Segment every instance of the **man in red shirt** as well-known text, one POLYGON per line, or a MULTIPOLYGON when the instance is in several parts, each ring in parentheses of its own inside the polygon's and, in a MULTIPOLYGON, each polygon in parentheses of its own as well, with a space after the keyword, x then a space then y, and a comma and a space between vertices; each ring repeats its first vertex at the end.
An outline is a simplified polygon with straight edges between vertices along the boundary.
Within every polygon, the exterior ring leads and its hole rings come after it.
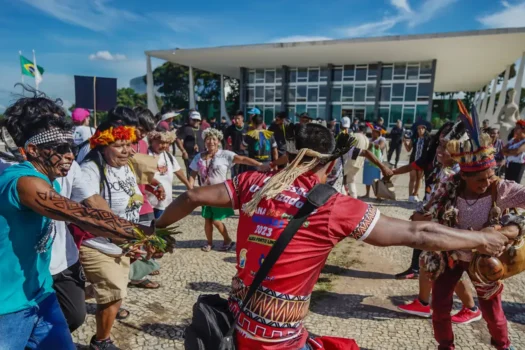
POLYGON ((348 148, 334 151, 335 141, 328 128, 318 124, 305 124, 295 133, 296 148, 300 150, 295 160, 279 173, 246 172, 222 184, 197 188, 180 195, 166 210, 157 223, 157 227, 166 227, 190 214, 197 206, 208 205, 240 209, 237 243, 237 273, 233 280, 229 302, 232 313, 237 316, 237 349, 287 350, 310 349, 307 343, 308 333, 302 324, 308 312, 311 295, 315 284, 331 250, 338 242, 347 237, 380 246, 403 245, 428 250, 452 250, 459 247, 478 250, 490 254, 496 254, 503 250, 507 239, 495 231, 479 233, 454 229, 428 222, 411 222, 390 218, 380 214, 378 209, 354 198, 337 193, 330 198, 327 203, 312 213, 295 235, 249 303, 241 312, 239 306, 267 254, 290 220, 304 204, 306 195, 316 184, 325 182, 341 152, 347 152, 348 148))

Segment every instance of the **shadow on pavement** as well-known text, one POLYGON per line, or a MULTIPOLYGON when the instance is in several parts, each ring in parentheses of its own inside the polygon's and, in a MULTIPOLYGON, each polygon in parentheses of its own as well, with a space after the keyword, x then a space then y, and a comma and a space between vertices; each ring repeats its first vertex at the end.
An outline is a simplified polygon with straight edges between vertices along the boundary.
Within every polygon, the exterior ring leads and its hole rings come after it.
POLYGON ((138 331, 144 332, 152 336, 172 340, 184 340, 184 332, 185 328, 189 325, 191 320, 187 319, 180 324, 174 325, 175 324, 155 323, 144 323, 139 326, 123 321, 119 322, 127 327, 128 327, 138 331))
POLYGON ((231 288, 230 286, 223 285, 219 283, 213 282, 190 282, 192 283, 188 283, 187 288, 196 291, 208 293, 226 293, 226 294, 230 292, 231 288))
POLYGON ((231 256, 223 258, 223 260, 224 262, 236 264, 237 263, 237 259, 236 256, 231 256))
POLYGON ((345 268, 334 265, 325 265, 322 272, 336 275, 341 276, 358 278, 375 279, 394 279, 394 275, 377 272, 363 271, 345 268))
POLYGON ((509 321, 523 325, 525 325, 525 305, 524 303, 520 303, 503 301, 502 304, 505 315, 508 321, 509 321))
POLYGON ((367 295, 342 294, 325 291, 314 291, 312 294, 312 300, 310 308, 310 311, 324 316, 338 317, 344 319, 348 319, 352 318, 357 319, 363 319, 381 321, 393 318, 405 318, 403 314, 397 312, 383 307, 373 305, 363 304, 364 299, 370 297, 367 295))

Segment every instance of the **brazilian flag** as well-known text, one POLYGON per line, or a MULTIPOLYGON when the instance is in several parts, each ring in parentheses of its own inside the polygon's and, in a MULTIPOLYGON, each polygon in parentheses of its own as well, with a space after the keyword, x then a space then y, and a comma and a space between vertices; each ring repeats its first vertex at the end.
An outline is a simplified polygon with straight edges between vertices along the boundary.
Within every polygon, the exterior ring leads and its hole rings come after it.
MULTIPOLYGON (((26 75, 34 78, 35 76, 35 66, 32 61, 29 60, 23 56, 20 56, 21 71, 23 75, 26 75)), ((40 73, 40 75, 43 75, 44 71, 43 67, 37 66, 38 70, 40 73)))

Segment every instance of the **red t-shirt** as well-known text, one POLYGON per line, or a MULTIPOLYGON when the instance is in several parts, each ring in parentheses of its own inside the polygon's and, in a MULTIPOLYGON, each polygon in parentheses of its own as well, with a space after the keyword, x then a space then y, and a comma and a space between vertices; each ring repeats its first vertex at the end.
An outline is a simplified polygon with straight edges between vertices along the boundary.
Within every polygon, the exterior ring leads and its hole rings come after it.
MULTIPOLYGON (((311 215, 295 235, 261 286, 251 299, 247 309, 238 317, 237 330, 237 341, 240 349, 287 350, 298 349, 304 346, 308 335, 303 326, 303 321, 308 312, 311 294, 321 271, 332 248, 345 237, 362 240, 366 238, 373 228, 379 217, 379 211, 374 207, 348 196, 337 193, 323 206, 311 215)), ((230 297, 230 308, 235 316, 239 313, 238 303, 244 298, 255 275, 275 241, 304 202, 306 194, 320 181, 314 173, 310 172, 301 176, 286 190, 271 200, 262 200, 253 216, 247 216, 241 209, 237 235, 237 274, 233 279, 230 297)), ((235 209, 241 208, 243 204, 249 202, 253 196, 273 174, 253 172, 246 172, 225 183, 235 209)))
MULTIPOLYGON (((153 213, 153 208, 147 199, 146 190, 146 185, 143 184, 138 186, 143 196, 143 204, 141 208, 140 207, 139 215, 143 215, 151 213, 153 213)), ((135 151, 136 152, 142 154, 148 154, 148 144, 143 140, 139 140, 137 144, 133 144, 132 147, 135 151)))

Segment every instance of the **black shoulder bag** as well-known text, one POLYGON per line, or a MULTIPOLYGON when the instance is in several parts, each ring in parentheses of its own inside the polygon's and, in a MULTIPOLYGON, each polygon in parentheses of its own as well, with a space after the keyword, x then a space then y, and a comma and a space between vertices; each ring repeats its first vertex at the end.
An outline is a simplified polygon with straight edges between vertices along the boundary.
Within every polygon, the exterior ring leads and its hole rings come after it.
MULTIPOLYGON (((200 295, 193 307, 193 314, 192 323, 185 329, 185 349, 190 350, 232 350, 236 349, 234 338, 236 320, 229 310, 227 300, 222 298, 217 294, 212 295, 200 295)), ((313 211, 326 203, 337 191, 331 186, 323 184, 317 184, 308 194, 305 204, 290 221, 273 246, 260 268, 257 272, 245 298, 240 306, 240 313, 247 306, 252 296, 264 280, 288 244, 307 218, 313 211)))

